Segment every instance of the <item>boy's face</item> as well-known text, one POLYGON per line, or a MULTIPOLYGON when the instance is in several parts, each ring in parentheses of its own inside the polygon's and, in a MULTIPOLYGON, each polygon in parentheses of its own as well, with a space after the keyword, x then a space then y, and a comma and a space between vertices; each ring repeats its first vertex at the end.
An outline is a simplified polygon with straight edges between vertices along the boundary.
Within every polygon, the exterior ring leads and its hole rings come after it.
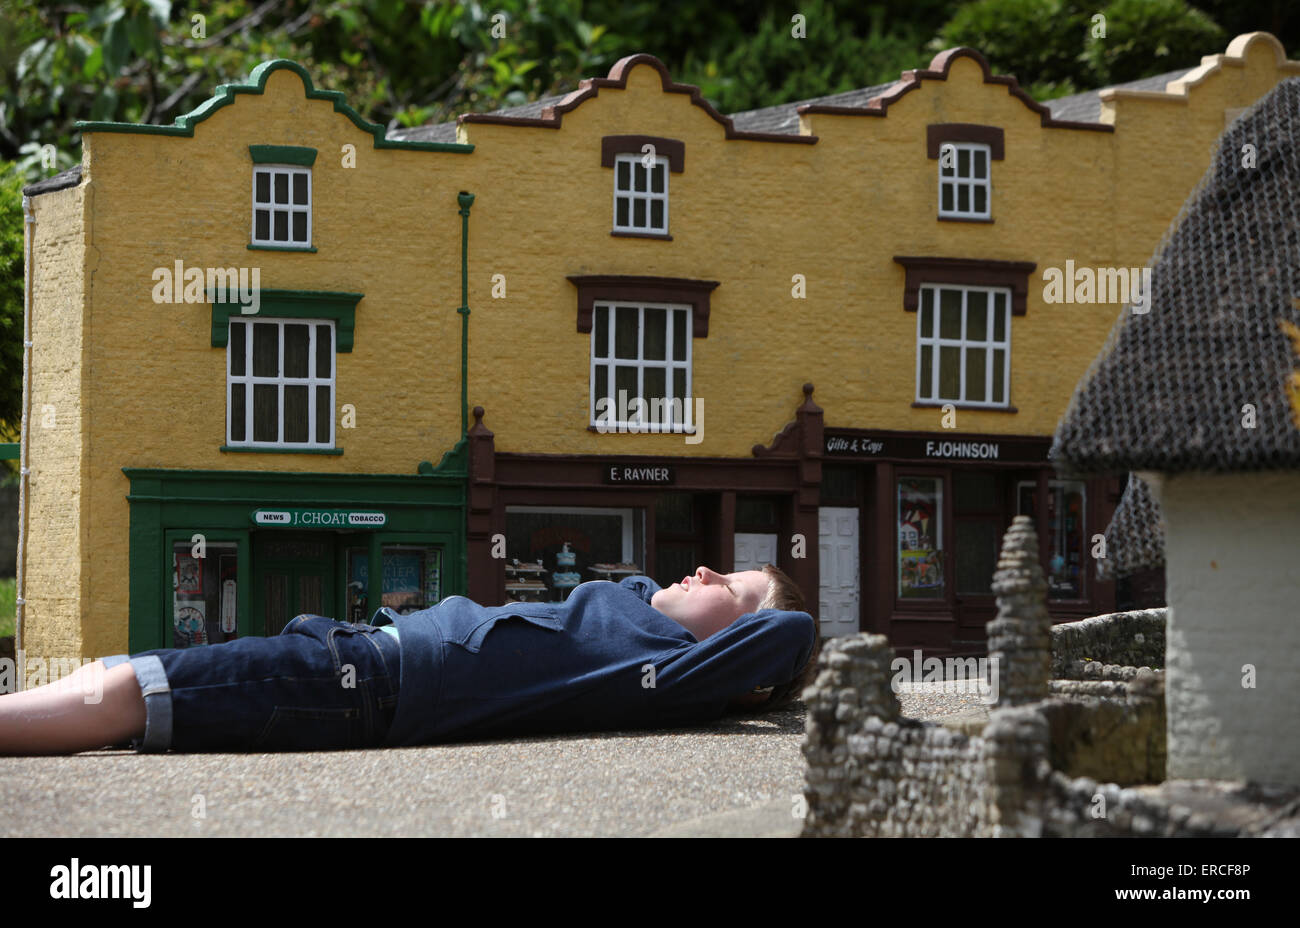
POLYGON ((769 580, 762 570, 740 572, 723 575, 701 566, 694 574, 655 593, 651 601, 652 606, 686 628, 700 641, 729 625, 742 615, 757 611, 766 594, 769 580))

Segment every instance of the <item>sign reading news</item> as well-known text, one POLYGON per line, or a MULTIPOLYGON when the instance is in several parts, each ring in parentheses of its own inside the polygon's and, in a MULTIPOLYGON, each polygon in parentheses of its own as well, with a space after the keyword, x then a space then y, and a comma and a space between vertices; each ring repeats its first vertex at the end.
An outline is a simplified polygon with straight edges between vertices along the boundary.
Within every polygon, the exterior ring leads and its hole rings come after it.
POLYGON ((366 511, 311 509, 296 509, 259 509, 252 512, 252 520, 256 525, 296 528, 306 527, 319 528, 376 528, 386 525, 386 514, 382 512, 366 511))

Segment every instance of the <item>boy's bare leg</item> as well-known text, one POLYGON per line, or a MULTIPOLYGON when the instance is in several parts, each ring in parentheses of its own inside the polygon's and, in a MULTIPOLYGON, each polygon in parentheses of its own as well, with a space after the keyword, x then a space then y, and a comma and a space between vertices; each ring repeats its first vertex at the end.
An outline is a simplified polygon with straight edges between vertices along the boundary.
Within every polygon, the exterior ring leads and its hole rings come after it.
POLYGON ((146 719, 145 702, 132 665, 126 661, 106 671, 101 661, 94 661, 63 680, 17 693, 0 696, 0 754, 68 754, 143 737, 146 719))

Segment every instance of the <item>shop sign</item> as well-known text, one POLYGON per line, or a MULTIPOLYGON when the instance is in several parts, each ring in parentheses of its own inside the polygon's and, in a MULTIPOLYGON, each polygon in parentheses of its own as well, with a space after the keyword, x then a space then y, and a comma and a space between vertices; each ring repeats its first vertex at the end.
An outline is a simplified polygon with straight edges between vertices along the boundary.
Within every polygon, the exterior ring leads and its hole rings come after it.
POLYGON ((975 436, 957 437, 938 435, 932 437, 859 432, 826 435, 824 449, 826 455, 866 458, 884 458, 918 460, 1046 463, 1049 440, 986 438, 975 436))
POLYGON ((386 514, 382 512, 341 510, 311 509, 295 509, 259 509, 252 512, 252 520, 256 525, 296 528, 377 528, 386 525, 386 514))
POLYGON ((652 485, 670 485, 675 483, 675 467, 670 465, 628 465, 606 465, 603 469, 605 484, 652 485))

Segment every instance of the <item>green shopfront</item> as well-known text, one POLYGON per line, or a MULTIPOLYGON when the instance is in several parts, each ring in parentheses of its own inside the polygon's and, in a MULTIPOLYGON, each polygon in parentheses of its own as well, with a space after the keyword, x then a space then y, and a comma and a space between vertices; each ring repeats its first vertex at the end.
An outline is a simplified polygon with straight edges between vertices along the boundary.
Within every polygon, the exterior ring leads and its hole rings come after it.
POLYGON ((413 475, 352 475, 123 468, 130 481, 130 651, 215 644, 241 637, 275 635, 298 614, 317 614, 350 621, 367 621, 381 605, 406 614, 466 590, 464 444, 459 445, 436 470, 427 462, 413 475))

